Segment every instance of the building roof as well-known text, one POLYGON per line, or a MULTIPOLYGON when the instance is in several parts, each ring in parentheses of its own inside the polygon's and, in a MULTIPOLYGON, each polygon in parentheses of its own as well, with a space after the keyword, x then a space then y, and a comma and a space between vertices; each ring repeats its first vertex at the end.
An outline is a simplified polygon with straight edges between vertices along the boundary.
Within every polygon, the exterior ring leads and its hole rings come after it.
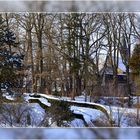
POLYGON ((126 72, 126 68, 124 64, 123 63, 121 58, 119 58, 119 62, 118 67, 120 69, 124 72, 126 72))
MULTIPOLYGON (((123 63, 121 58, 119 58, 118 69, 118 74, 120 75, 125 73, 126 72, 126 68, 124 64, 123 63)), ((108 63, 110 62, 108 62, 106 67, 103 67, 100 72, 101 72, 101 75, 104 71, 105 74, 113 74, 113 70, 111 65, 108 63)))

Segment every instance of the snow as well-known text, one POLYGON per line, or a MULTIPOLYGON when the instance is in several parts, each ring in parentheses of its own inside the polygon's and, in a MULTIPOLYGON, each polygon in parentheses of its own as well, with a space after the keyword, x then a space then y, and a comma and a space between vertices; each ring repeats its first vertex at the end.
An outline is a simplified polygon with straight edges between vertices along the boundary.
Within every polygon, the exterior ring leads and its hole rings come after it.
POLYGON ((23 104, 15 103, 17 104, 13 103, 8 104, 10 103, 6 104, 3 104, 2 107, 3 110, 1 111, 0 118, 1 122, 0 120, 0 127, 30 127, 36 126, 37 127, 38 125, 42 120, 44 116, 45 110, 41 108, 39 104, 35 103, 25 104, 21 103, 23 104), (27 115, 31 116, 30 117, 30 124, 28 124, 27 119, 27 115), (20 122, 16 122, 19 120, 20 118, 20 122))
POLYGON ((42 97, 41 98, 31 97, 30 98, 29 94, 25 94, 24 92, 24 98, 27 103, 30 99, 37 99, 38 100, 43 104, 50 107, 51 105, 52 104, 48 102, 48 100, 42 97))
MULTIPOLYGON (((41 95, 39 96, 44 97, 50 99, 56 100, 60 100, 62 99, 61 98, 55 97, 51 95, 41 94, 38 93, 38 95, 41 95)), ((63 97, 62 101, 63 100, 68 100, 66 98, 64 99, 63 97)), ((34 95, 34 94, 33 93, 33 95, 34 95)))
MULTIPOLYGON (((58 100, 56 99, 67 100, 72 100, 71 97, 64 97, 66 96, 60 97, 56 97, 52 95, 49 95, 45 97, 49 97, 48 96, 52 98, 50 99, 55 99, 58 100)), ((74 97, 74 100, 79 101, 81 101, 85 102, 85 96, 83 95, 79 96, 74 97)), ((90 102, 90 96, 87 96, 87 101, 90 102)), ((39 95, 40 95, 40 94, 39 93, 39 95)), ((41 95, 42 97, 42 94, 41 95)), ((44 94, 43 93, 43 95, 44 95, 44 94)))
POLYGON ((30 106, 31 109, 30 112, 32 123, 31 121, 32 126, 30 127, 33 127, 33 125, 37 125, 36 126, 41 122, 44 117, 45 113, 44 109, 42 109, 38 103, 31 103, 30 106))
POLYGON ((85 126, 83 122, 83 120, 79 119, 75 119, 71 121, 69 125, 71 126, 69 127, 85 127, 85 126))
MULTIPOLYGON (((41 94, 39 94, 43 97, 50 99, 59 100, 63 100, 74 103, 81 103, 100 106, 107 110, 110 115, 110 109, 112 113, 113 120, 115 120, 116 124, 118 124, 118 120, 120 117, 120 127, 130 127, 133 123, 134 126, 138 126, 133 122, 136 121, 134 117, 131 115, 135 115, 136 117, 137 109, 135 108, 120 107, 112 106, 102 105, 100 104, 88 102, 84 102, 84 96, 75 97, 75 100, 69 100, 71 99, 66 97, 58 98, 53 96, 41 94), (131 122, 131 125, 130 124, 131 122)), ((87 123, 91 122, 91 120, 95 120, 99 118, 100 118, 100 116, 104 115, 104 113, 96 109, 93 109, 85 107, 71 106, 71 110, 78 114, 82 114, 84 118, 87 123)))
POLYGON ((51 106, 51 103, 47 102, 49 101, 43 98, 39 98, 39 101, 43 104, 49 106, 51 106))
POLYGON ((126 70, 126 68, 124 64, 123 63, 121 58, 119 58, 119 62, 118 66, 121 70, 125 72, 126 70))
POLYGON ((135 113, 136 111, 136 109, 134 108, 130 108, 122 107, 124 108, 120 107, 117 107, 113 106, 109 107, 111 106, 106 106, 106 109, 107 107, 109 111, 111 107, 111 109, 112 111, 117 112, 119 108, 120 113, 121 112, 130 113, 135 113))
POLYGON ((136 117, 137 109, 135 108, 130 108, 122 107, 124 108, 120 107, 111 106, 107 106, 105 107, 109 109, 107 110, 110 110, 112 114, 113 120, 115 120, 116 124, 118 124, 118 120, 120 117, 120 127, 126 127, 137 126, 136 121, 136 117))
MULTIPOLYGON (((39 94, 39 93, 35 95, 39 95, 41 96, 40 98, 30 97, 28 93, 27 96, 25 96, 26 101, 30 99, 37 99, 42 103, 48 106, 52 106, 51 105, 48 101, 47 99, 59 100, 60 102, 60 100, 64 101, 64 100, 68 102, 75 103, 85 104, 96 105, 101 107, 105 109, 107 108, 102 105, 96 103, 86 102, 84 101, 84 97, 83 95, 75 98, 75 100, 70 100, 70 98, 64 97, 61 98, 61 97, 58 98, 51 95, 39 94)), ((97 119, 101 116, 105 115, 105 114, 97 109, 93 109, 88 107, 81 107, 74 105, 76 106, 71 105, 73 106, 70 106, 70 110, 76 114, 80 114, 83 115, 84 119, 85 120, 87 124, 92 124, 93 127, 92 121, 97 119)), ((70 126, 79 126, 83 127, 84 125, 83 120, 75 119, 70 123, 70 126)), ((32 95, 34 95, 33 93, 32 95)))
POLYGON ((9 100, 14 101, 15 99, 13 95, 9 95, 9 93, 4 93, 3 96, 4 97, 9 100))
POLYGON ((6 99, 14 101, 16 99, 14 97, 10 96, 5 96, 6 99))
MULTIPOLYGON (((56 97, 51 95, 39 94, 37 94, 41 96, 40 98, 34 97, 29 97, 30 93, 24 93, 23 95, 26 102, 28 102, 30 98, 31 99, 36 99, 40 101, 43 104, 50 107, 51 105, 47 99, 59 100, 60 101, 65 101, 73 103, 87 104, 92 105, 96 105, 101 107, 107 110, 107 111, 112 117, 117 125, 120 118, 120 127, 124 127, 137 126, 136 120, 136 116, 137 110, 136 108, 119 107, 112 105, 114 106, 103 105, 91 102, 86 102, 84 101, 84 97, 83 95, 75 97, 75 100, 71 100, 71 98, 69 97, 56 97)), ((79 114, 83 115, 83 117, 87 124, 90 124, 90 126, 94 127, 93 121, 102 118, 102 116, 106 116, 105 115, 102 111, 88 107, 80 107, 77 105, 71 105, 70 108, 70 110, 74 112, 75 114, 79 114)), ((32 120, 35 119, 38 123, 44 116, 44 111, 37 103, 33 104, 29 104, 32 108, 31 115, 32 113, 32 120)), ((84 123, 83 120, 75 118, 74 120, 73 120, 69 123, 70 127, 84 127, 84 123)), ((14 98, 10 95, 7 93, 3 95, 3 96, 10 100, 14 100, 14 98)), ((32 95, 34 95, 33 93, 32 95)), ((104 98, 106 98, 105 96, 104 98)), ((135 101, 135 98, 134 99, 135 101)))
POLYGON ((89 123, 94 120, 95 120, 101 116, 106 115, 104 113, 98 110, 85 107, 71 106, 70 110, 71 108, 71 112, 72 111, 77 114, 82 114, 86 122, 89 123))
POLYGON ((140 96, 133 96, 132 101, 134 106, 134 104, 137 104, 138 98, 140 102, 140 96))
MULTIPOLYGON (((79 96, 76 96, 74 99, 77 101, 85 101, 85 96, 83 95, 79 96)), ((87 96, 87 102, 90 102, 90 96, 87 96)))
MULTIPOLYGON (((92 121, 97 119, 101 117, 99 116, 105 116, 105 114, 97 109, 94 109, 86 107, 72 106, 70 106, 71 112, 72 110, 75 114, 79 114, 83 115, 84 119, 85 120, 87 124, 92 124, 93 127, 92 121)), ((91 105, 95 105, 103 108, 107 111, 108 111, 104 105, 103 107, 103 105, 91 102, 86 102, 84 101, 84 97, 83 95, 78 97, 75 97, 75 100, 70 100, 70 98, 64 97, 61 98, 61 97, 58 98, 51 95, 39 94, 39 93, 36 95, 40 95, 42 97, 49 99, 57 100, 61 101, 60 100, 69 102, 74 103, 86 104, 91 105)), ((75 126, 78 123, 75 121, 73 121, 72 123, 74 126, 74 122, 76 123, 75 126)), ((84 124, 78 124, 81 126, 84 124)))
POLYGON ((104 108, 106 111, 106 107, 100 104, 95 103, 91 102, 80 101, 67 99, 68 98, 63 99, 65 98, 58 98, 51 95, 42 94, 38 94, 42 97, 44 97, 50 99, 57 100, 61 101, 59 100, 64 101, 65 101, 73 103, 77 103, 90 105, 94 105, 104 108))

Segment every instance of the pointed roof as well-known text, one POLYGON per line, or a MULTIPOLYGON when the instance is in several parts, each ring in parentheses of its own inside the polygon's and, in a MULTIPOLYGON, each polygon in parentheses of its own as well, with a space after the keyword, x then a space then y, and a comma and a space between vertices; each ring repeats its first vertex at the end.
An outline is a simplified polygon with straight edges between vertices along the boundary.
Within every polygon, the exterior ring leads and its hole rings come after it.
MULTIPOLYGON (((126 68, 124 64, 123 63, 122 59, 120 58, 119 57, 118 68, 118 74, 124 74, 126 72, 126 68)), ((109 60, 107 60, 107 65, 106 66, 102 68, 100 72, 103 73, 104 72, 106 74, 113 74, 113 70, 111 65, 109 64, 109 60)))

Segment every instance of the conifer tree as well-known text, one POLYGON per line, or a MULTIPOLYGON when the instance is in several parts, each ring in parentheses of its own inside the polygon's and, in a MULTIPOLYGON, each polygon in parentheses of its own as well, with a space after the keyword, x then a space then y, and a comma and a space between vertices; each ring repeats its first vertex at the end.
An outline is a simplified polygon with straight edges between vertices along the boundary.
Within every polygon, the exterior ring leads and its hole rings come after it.
POLYGON ((140 44, 136 44, 136 45, 133 52, 132 56, 130 60, 130 66, 133 74, 136 75, 140 75, 140 44))
POLYGON ((13 51, 12 47, 17 47, 18 43, 16 43, 16 39, 15 35, 11 29, 6 25, 5 21, 2 16, 2 13, 0 16, 0 90, 1 92, 1 88, 7 88, 12 87, 19 86, 18 76, 17 74, 17 70, 19 70, 22 66, 22 62, 23 56, 22 56, 14 51, 13 51))

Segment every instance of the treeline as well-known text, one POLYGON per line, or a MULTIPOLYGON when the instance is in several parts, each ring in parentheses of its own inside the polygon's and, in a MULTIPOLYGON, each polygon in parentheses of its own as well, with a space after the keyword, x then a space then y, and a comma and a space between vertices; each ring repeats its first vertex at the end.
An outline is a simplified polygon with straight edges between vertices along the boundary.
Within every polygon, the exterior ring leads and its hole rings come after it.
POLYGON ((100 95, 100 91, 102 84, 103 72, 101 75, 100 71, 102 67, 106 67, 107 60, 108 56, 113 70, 113 80, 114 92, 118 92, 117 90, 118 84, 117 79, 119 58, 121 58, 126 68, 127 84, 127 88, 128 95, 131 95, 130 76, 130 67, 129 63, 132 53, 134 46, 139 42, 140 32, 139 34, 140 26, 139 22, 140 18, 138 14, 130 13, 69 13, 22 13, 2 13, 1 16, 7 27, 15 34, 16 38, 17 47, 10 47, 6 46, 7 49, 12 49, 15 53, 25 55, 22 63, 24 67, 20 72, 23 76, 22 81, 23 85, 21 86, 26 88, 27 92, 39 92, 58 95, 65 96, 72 96, 81 95, 83 90, 85 95, 91 95, 95 93, 95 86, 100 95))

